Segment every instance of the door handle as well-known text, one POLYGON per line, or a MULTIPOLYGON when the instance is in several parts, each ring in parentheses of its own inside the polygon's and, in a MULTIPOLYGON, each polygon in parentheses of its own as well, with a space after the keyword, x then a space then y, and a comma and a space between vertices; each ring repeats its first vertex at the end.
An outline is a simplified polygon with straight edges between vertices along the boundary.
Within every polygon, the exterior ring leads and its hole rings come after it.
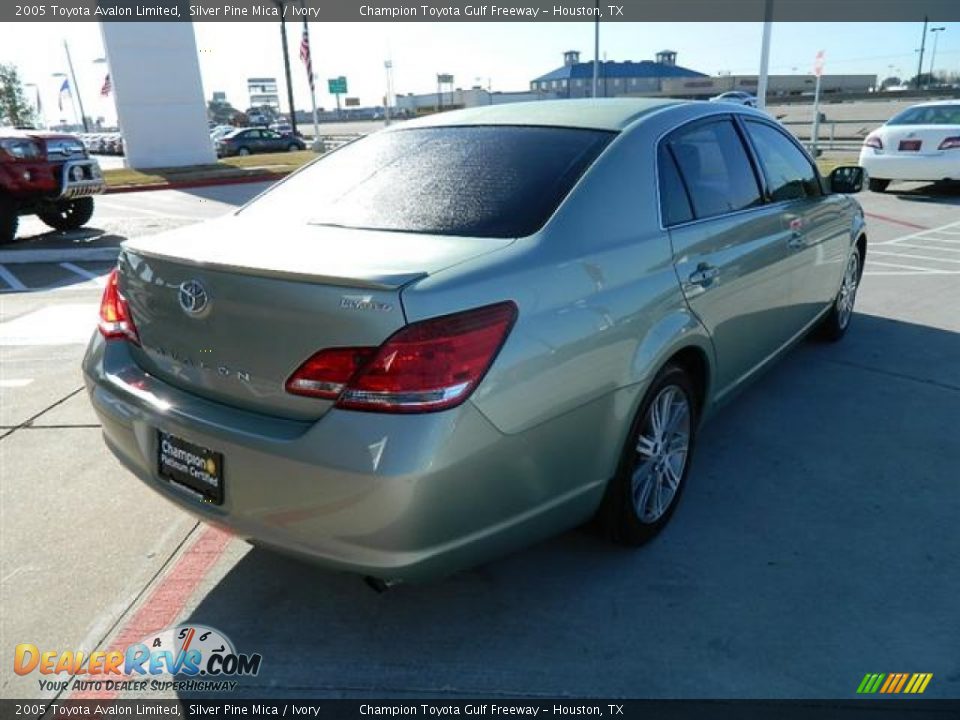
POLYGON ((708 285, 719 276, 721 270, 717 267, 704 264, 700 264, 694 272, 690 274, 688 279, 691 284, 704 286, 708 285))

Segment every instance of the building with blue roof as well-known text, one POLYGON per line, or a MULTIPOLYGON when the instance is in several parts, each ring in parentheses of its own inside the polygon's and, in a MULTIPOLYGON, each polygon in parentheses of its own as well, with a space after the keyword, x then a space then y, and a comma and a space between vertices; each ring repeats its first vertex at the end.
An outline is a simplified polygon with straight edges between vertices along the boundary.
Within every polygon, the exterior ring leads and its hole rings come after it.
MULTIPOLYGON (((662 81, 666 79, 689 78, 707 78, 705 74, 677 65, 676 60, 677 53, 669 49, 656 53, 656 61, 631 62, 601 61, 598 65, 598 97, 607 97, 659 93, 662 89, 662 81)), ((540 97, 569 98, 591 97, 594 61, 580 62, 578 51, 571 50, 564 53, 564 65, 531 81, 529 89, 540 97)))

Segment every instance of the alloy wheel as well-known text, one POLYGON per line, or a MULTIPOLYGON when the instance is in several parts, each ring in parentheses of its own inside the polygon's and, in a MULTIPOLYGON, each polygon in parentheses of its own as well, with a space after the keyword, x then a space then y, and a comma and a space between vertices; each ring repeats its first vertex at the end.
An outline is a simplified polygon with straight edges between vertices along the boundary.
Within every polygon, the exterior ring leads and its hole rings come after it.
POLYGON ((649 524, 657 522, 669 508, 677 494, 683 476, 689 453, 691 416, 689 399, 683 389, 676 385, 667 385, 659 392, 651 403, 641 426, 636 446, 637 461, 631 479, 631 489, 634 508, 637 516, 642 523, 649 524))
POLYGON ((840 291, 836 301, 837 320, 841 330, 847 327, 852 313, 858 288, 859 272, 859 255, 855 250, 850 257, 844 275, 840 291))

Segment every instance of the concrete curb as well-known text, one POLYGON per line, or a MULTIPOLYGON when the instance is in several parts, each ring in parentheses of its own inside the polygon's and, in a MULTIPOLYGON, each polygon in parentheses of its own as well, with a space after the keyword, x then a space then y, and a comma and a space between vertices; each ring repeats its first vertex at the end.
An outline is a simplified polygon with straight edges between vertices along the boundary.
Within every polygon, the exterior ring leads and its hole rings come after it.
POLYGON ((0 251, 0 265, 36 263, 85 262, 112 261, 116 260, 120 250, 119 246, 107 247, 79 248, 50 248, 0 251))
POLYGON ((110 194, 147 191, 188 189, 205 187, 266 182, 273 182, 287 176, 289 172, 280 172, 276 173, 265 173, 254 176, 248 176, 233 178, 213 178, 145 185, 127 185, 107 187, 104 194, 110 194))

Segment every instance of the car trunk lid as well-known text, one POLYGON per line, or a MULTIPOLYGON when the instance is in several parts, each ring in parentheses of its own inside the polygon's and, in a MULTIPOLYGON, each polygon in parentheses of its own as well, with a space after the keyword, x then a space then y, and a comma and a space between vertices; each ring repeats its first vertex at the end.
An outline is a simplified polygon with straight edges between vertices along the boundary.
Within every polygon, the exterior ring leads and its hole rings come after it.
POLYGON ((947 151, 939 149, 941 144, 946 138, 960 136, 960 127, 939 125, 906 125, 902 126, 887 126, 884 131, 884 151, 890 155, 925 156, 937 156, 947 151))
POLYGON ((121 290, 128 301, 142 344, 131 349, 136 362, 146 371, 183 390, 242 409, 298 420, 318 419, 333 403, 286 393, 285 381, 314 352, 329 347, 377 346, 406 323, 399 295, 403 286, 445 268, 508 245, 511 241, 366 231, 279 222, 269 226, 233 217, 159 236, 127 241, 120 259, 121 290))

